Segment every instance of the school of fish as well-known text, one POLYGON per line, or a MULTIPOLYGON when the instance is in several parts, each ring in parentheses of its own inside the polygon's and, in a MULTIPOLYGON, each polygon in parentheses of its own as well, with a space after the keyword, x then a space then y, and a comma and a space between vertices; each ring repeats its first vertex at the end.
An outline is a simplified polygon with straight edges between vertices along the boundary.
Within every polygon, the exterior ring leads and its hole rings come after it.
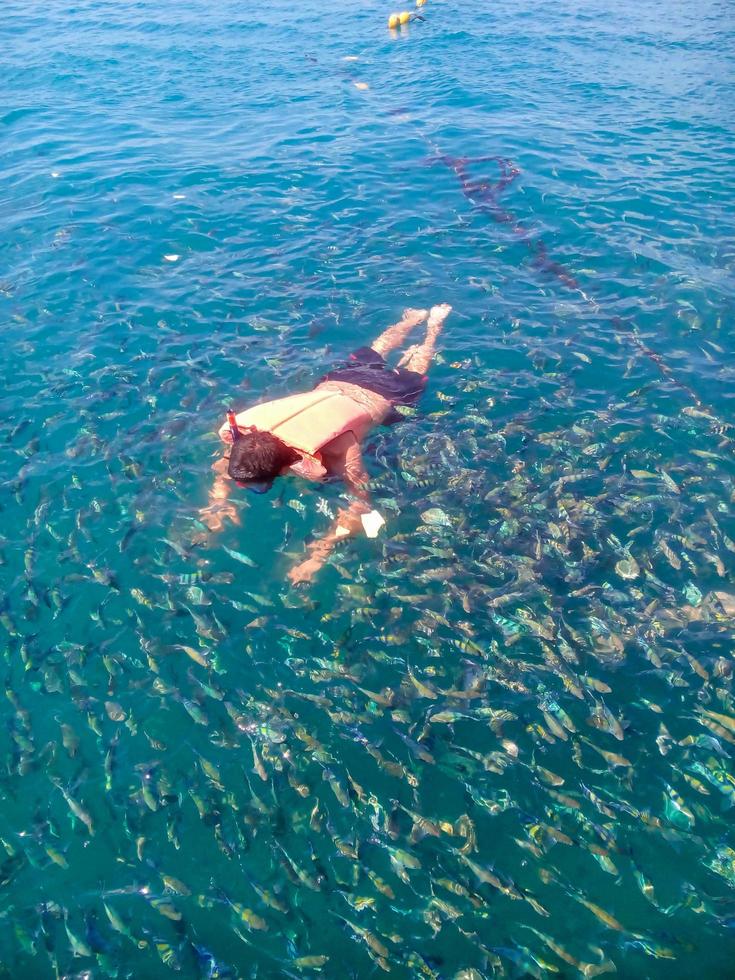
MULTIPOLYGON (((32 474, 45 462, 37 436, 21 424, 5 428, 4 442, 19 462, 6 512, 30 512, 26 527, 7 523, 2 550, 6 719, 3 756, 2 917, 19 957, 43 975, 151 976, 157 961, 188 976, 343 974, 337 951, 348 948, 354 976, 378 970, 406 977, 651 975, 641 960, 690 961, 703 937, 732 927, 735 853, 727 836, 735 794, 732 634, 735 597, 731 517, 735 496, 730 429, 696 406, 684 405, 675 420, 650 410, 644 390, 595 410, 581 410, 573 379, 579 352, 571 347, 545 370, 537 399, 513 399, 511 378, 466 361, 440 365, 456 384, 435 392, 434 407, 375 435, 368 447, 374 499, 389 525, 379 542, 347 544, 315 591, 262 585, 268 570, 247 549, 243 530, 209 537, 176 479, 158 475, 150 482, 130 449, 133 433, 111 442, 98 431, 129 394, 121 368, 104 368, 55 384, 53 395, 74 384, 77 402, 88 401, 79 435, 64 450, 69 483, 53 497, 32 474), (122 491, 104 502, 84 497, 79 461, 105 468, 122 491), (15 885, 39 868, 43 874, 34 905, 14 906, 15 885), (546 428, 548 404, 568 409, 570 425, 546 428), (687 867, 688 883, 655 873, 662 863, 687 867), (615 899, 620 881, 637 887, 639 905, 615 899), (108 373, 119 380, 111 397, 97 388, 108 373), (66 891, 71 876, 90 887, 66 891), (462 420, 451 410, 462 397, 462 420)), ((339 503, 339 489, 288 484, 263 498, 236 500, 245 520, 257 510, 274 513, 283 530, 281 564, 299 553, 293 529, 310 513, 326 525, 339 503)), ((174 474, 182 456, 173 423, 133 434, 170 456, 174 474)), ((165 344, 147 358, 148 381, 170 364, 165 344)), ((210 460, 217 439, 201 427, 195 451, 210 460)), ((623 370, 637 370, 634 351, 623 370)))

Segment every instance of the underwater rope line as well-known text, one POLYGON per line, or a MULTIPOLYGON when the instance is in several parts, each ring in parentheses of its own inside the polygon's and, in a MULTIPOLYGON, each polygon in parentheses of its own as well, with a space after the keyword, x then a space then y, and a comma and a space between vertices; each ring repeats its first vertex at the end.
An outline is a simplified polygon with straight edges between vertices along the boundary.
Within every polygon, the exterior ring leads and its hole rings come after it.
MULTIPOLYGON (((509 186, 522 172, 509 158, 497 156, 467 157, 440 156, 428 159, 428 163, 437 162, 446 165, 458 176, 464 196, 479 210, 489 214, 496 222, 512 225, 512 231, 536 256, 533 266, 552 275, 565 286, 579 293, 592 307, 596 313, 601 311, 599 304, 582 289, 577 281, 563 265, 549 258, 545 243, 540 239, 533 239, 512 213, 502 208, 498 201, 498 195, 509 186), (494 183, 471 179, 467 169, 468 165, 490 161, 497 162, 501 170, 501 177, 494 183)), ((661 355, 652 350, 633 332, 626 332, 637 351, 654 363, 662 375, 675 386, 689 396, 701 411, 706 409, 721 426, 729 428, 729 423, 725 423, 706 407, 697 394, 689 385, 681 381, 665 363, 661 355)), ((622 328, 622 319, 616 318, 611 321, 616 328, 622 328)))
POLYGON ((569 274, 561 264, 549 259, 545 244, 539 239, 532 239, 513 214, 501 207, 498 198, 499 194, 512 184, 521 172, 511 159, 499 156, 467 157, 454 157, 443 155, 435 158, 429 158, 428 163, 441 163, 452 169, 459 179, 464 196, 479 210, 489 214, 498 223, 511 225, 513 233, 520 238, 529 249, 538 253, 534 265, 551 274, 569 288, 579 291, 584 298, 592 302, 581 289, 575 278, 569 274), (488 161, 496 162, 501 170, 501 177, 494 183, 471 179, 467 169, 468 165, 488 161))

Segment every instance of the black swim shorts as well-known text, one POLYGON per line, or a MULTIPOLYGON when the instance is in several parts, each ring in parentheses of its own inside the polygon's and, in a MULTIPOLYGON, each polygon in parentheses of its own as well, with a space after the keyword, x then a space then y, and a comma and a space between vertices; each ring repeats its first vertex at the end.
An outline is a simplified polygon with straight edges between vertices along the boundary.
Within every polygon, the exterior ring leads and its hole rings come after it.
POLYGON ((354 384, 383 396, 394 405, 412 406, 418 401, 426 385, 427 376, 404 368, 389 368, 382 356, 370 347, 362 347, 350 354, 348 360, 343 366, 331 371, 320 379, 320 383, 329 380, 354 384))

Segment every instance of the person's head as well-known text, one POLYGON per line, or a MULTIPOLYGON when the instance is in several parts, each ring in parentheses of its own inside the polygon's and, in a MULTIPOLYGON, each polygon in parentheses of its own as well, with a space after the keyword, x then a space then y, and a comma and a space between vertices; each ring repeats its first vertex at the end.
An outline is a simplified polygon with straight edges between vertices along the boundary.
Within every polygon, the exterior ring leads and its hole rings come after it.
POLYGON ((254 481, 265 482, 273 480, 284 469, 301 458, 300 454, 269 432, 250 428, 241 434, 232 445, 227 472, 232 479, 247 482, 254 481))

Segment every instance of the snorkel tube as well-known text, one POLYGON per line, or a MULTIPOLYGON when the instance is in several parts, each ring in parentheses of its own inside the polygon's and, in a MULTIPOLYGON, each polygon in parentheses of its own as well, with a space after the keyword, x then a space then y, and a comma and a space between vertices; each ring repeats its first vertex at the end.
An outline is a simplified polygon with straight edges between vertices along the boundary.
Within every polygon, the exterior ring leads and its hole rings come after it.
POLYGON ((234 411, 231 409, 227 411, 227 420, 229 429, 233 442, 237 441, 240 435, 240 431, 237 425, 236 419, 234 411))

